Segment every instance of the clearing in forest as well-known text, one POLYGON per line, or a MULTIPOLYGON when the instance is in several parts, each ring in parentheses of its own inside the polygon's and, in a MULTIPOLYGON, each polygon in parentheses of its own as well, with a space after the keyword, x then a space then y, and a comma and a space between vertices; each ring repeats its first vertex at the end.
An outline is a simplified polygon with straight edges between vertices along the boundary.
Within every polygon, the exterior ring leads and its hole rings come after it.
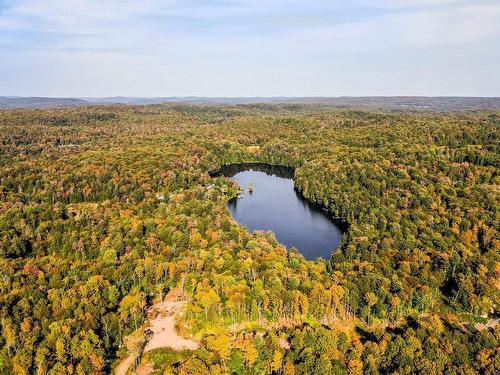
MULTIPOLYGON (((147 321, 139 330, 143 332, 150 330, 145 337, 146 342, 138 345, 133 346, 137 348, 143 347, 144 348, 141 354, 159 348, 170 348, 176 350, 195 350, 199 347, 199 343, 194 340, 185 338, 179 335, 176 330, 175 325, 177 318, 184 312, 184 308, 187 301, 182 298, 182 292, 177 288, 170 291, 163 301, 157 303, 149 308, 147 321)), ((115 369, 115 375, 125 375, 128 371, 139 355, 140 349, 131 350, 129 355, 121 361, 115 369)))

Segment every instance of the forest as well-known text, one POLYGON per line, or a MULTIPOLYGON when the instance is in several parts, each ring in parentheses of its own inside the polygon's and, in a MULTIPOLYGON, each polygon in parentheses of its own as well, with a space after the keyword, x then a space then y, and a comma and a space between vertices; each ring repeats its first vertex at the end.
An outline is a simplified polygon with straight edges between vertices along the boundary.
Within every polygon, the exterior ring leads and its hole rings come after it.
POLYGON ((500 240, 499 111, 436 112, 423 110, 342 109, 323 105, 275 104, 226 105, 217 106, 170 104, 139 106, 115 105, 49 109, 12 109, 0 111, 0 374, 19 375, 110 374, 133 349, 127 343, 132 335, 143 341, 150 307, 177 289, 185 302, 175 325, 179 334, 199 342, 197 350, 156 349, 135 357, 152 374, 500 374, 500 240), (278 243, 272 232, 249 232, 232 219, 225 202, 238 194, 238 186, 228 178, 212 174, 225 164, 258 162, 295 168, 295 187, 304 197, 328 210, 329 215, 348 223, 340 248, 329 259, 312 261, 278 243))

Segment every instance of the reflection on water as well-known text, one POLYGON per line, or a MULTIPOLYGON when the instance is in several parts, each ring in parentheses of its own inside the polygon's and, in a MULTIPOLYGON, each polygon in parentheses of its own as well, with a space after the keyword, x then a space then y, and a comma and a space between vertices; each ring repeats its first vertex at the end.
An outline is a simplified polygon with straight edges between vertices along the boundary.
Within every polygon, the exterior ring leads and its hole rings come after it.
POLYGON ((227 203, 233 217, 251 231, 260 230, 273 230, 278 241, 282 243, 288 248, 295 247, 308 259, 315 259, 319 257, 328 259, 333 251, 338 247, 342 237, 342 231, 338 224, 328 216, 326 212, 312 205, 298 193, 294 189, 293 177, 294 173, 292 168, 273 166, 265 164, 236 164, 223 167, 217 174, 230 177, 236 181, 245 192, 238 198, 234 198, 227 203), (249 186, 253 186, 253 193, 248 191, 249 186))

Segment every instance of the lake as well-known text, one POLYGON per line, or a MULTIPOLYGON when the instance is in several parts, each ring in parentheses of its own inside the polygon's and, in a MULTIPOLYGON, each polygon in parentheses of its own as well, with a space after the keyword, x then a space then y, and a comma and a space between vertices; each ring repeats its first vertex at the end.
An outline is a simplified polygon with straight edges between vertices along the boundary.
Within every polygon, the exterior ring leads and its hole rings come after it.
POLYGON ((339 246, 342 236, 341 224, 332 219, 327 212, 310 203, 294 189, 294 169, 264 164, 234 164, 222 167, 217 174, 232 178, 245 190, 240 197, 231 199, 227 205, 232 215, 238 223, 242 224, 252 232, 256 230, 273 231, 277 240, 288 248, 294 247, 309 260, 314 260, 318 258, 329 259, 333 251, 339 246), (254 191, 249 192, 250 185, 254 191))

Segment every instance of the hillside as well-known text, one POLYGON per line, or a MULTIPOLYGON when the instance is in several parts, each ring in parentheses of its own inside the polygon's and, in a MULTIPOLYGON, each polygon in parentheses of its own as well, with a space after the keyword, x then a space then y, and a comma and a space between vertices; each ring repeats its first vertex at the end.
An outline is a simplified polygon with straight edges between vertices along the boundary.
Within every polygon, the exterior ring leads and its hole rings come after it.
POLYGON ((280 104, 211 106, 173 104, 136 106, 124 105, 2 110, 0 114, 0 366, 3 374, 109 374, 126 357, 125 370, 136 358, 142 372, 158 374, 363 374, 391 373, 406 374, 497 374, 500 370, 499 338, 500 266, 498 211, 500 204, 499 110, 458 112, 357 110, 314 105, 280 104), (225 164, 255 162, 294 167, 295 187, 304 197, 349 224, 339 248, 328 260, 311 261, 278 243, 271 232, 250 233, 232 219, 225 202, 239 194, 239 187, 226 177, 211 174, 225 164), (162 328, 179 342, 193 343, 184 350, 163 344, 162 328), (151 333, 155 340, 147 347, 151 333))
POLYGON ((447 111, 480 110, 500 110, 500 98, 492 97, 423 97, 415 96, 383 97, 379 96, 367 97, 195 97, 128 97, 118 96, 112 97, 59 98, 13 97, 0 97, 0 108, 41 108, 71 106, 106 105, 114 104, 139 105, 166 104, 164 103, 203 105, 238 105, 261 104, 279 104, 318 105, 342 108, 357 108, 391 110, 424 110, 447 111))
POLYGON ((89 105, 90 103, 84 100, 76 98, 58 98, 36 97, 4 97, 0 96, 0 109, 29 108, 44 108, 65 107, 76 106, 89 105))

